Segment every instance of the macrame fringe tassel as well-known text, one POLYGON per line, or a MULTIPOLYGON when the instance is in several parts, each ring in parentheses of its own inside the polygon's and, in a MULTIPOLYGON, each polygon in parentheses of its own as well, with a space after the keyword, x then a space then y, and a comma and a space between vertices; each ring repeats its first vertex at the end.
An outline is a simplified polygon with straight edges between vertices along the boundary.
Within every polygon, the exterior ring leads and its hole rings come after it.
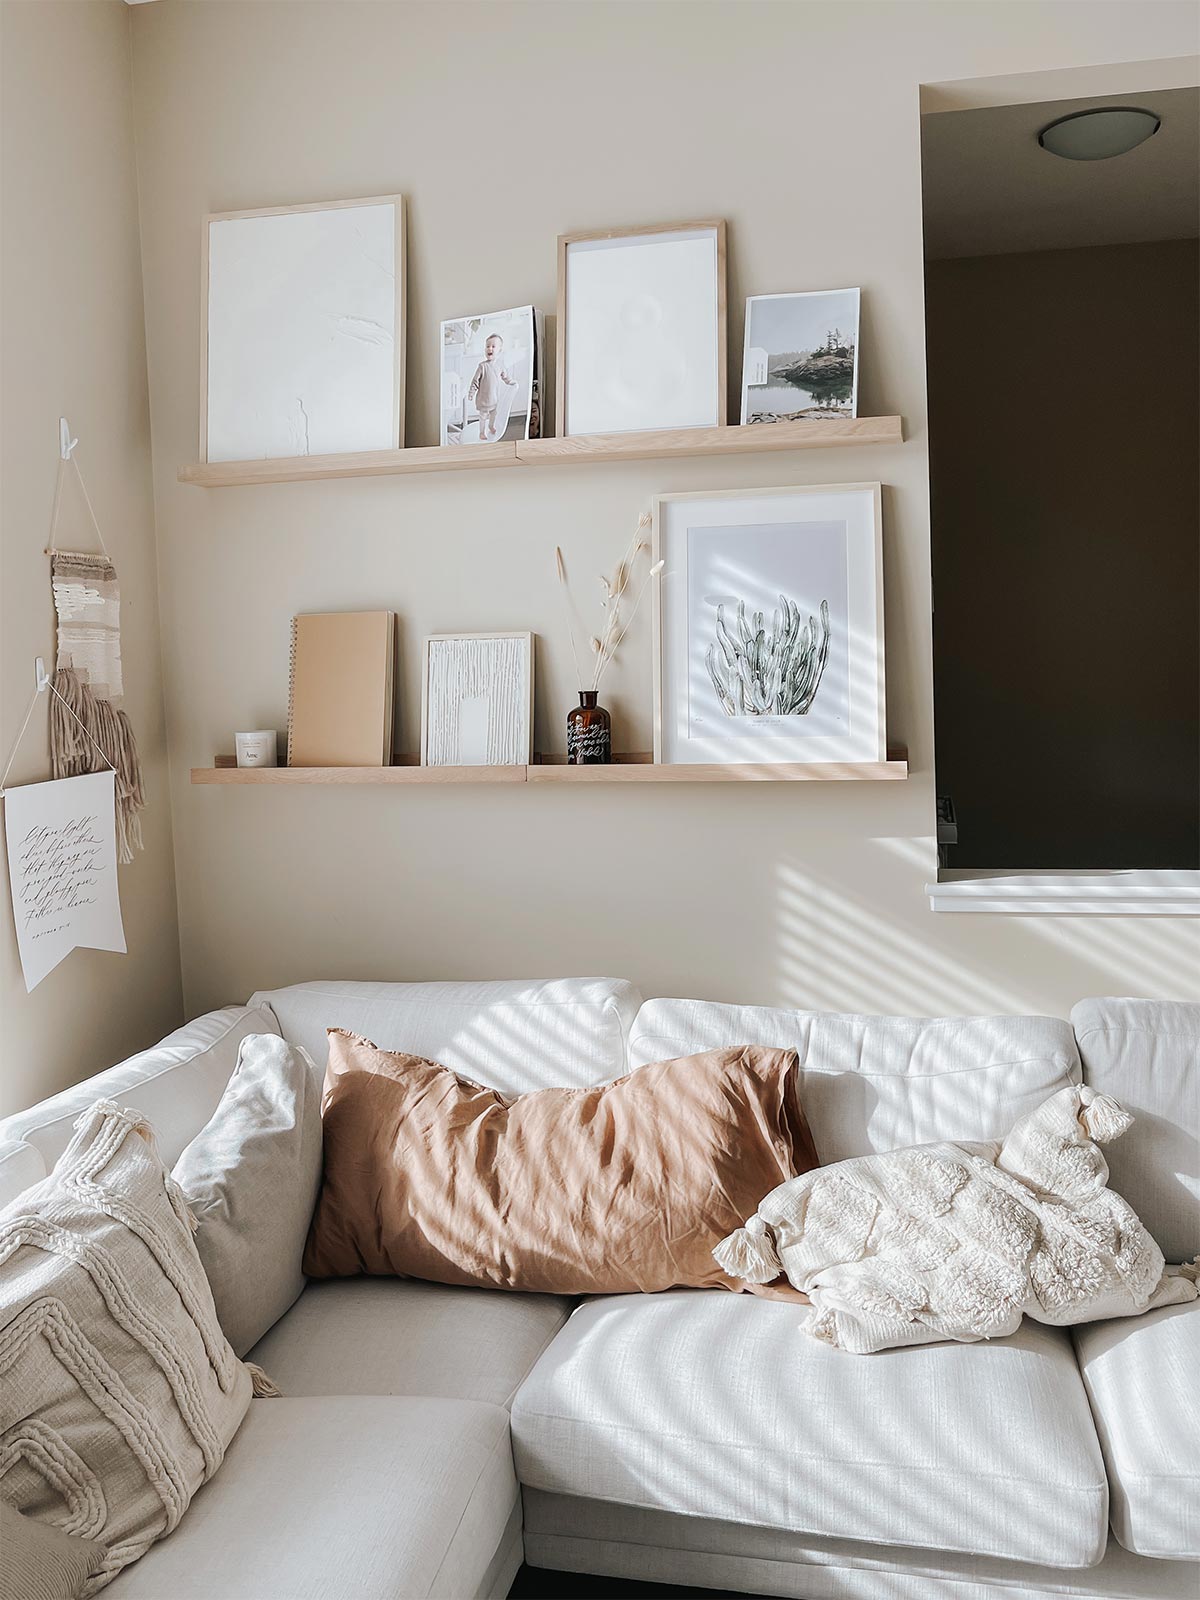
POLYGON ((58 779, 98 772, 96 746, 103 751, 115 770, 118 860, 125 865, 133 860, 134 851, 143 848, 139 811, 145 807, 141 768, 134 733, 127 715, 93 693, 72 669, 60 668, 54 673, 50 712, 50 747, 53 778, 58 779))
POLYGON ((713 1249, 712 1253, 719 1266, 731 1277, 750 1283, 763 1284, 771 1282, 781 1274, 783 1268, 775 1249, 768 1225, 760 1215, 754 1214, 743 1227, 736 1230, 713 1249))
POLYGON ((273 1382, 259 1366, 251 1361, 244 1363, 252 1378, 252 1394, 254 1398, 279 1398, 283 1397, 282 1393, 273 1382))
POLYGON ((1126 1132, 1133 1122, 1132 1116, 1112 1097, 1083 1086, 1080 1090, 1080 1120, 1085 1131, 1095 1143, 1104 1144, 1111 1142, 1126 1132))

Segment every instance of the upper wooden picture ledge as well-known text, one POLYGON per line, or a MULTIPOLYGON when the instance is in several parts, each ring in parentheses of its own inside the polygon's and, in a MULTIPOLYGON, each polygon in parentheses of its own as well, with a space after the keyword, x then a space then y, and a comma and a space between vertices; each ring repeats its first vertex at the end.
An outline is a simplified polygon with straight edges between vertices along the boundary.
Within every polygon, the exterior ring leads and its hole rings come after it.
POLYGON ((512 441, 445 447, 416 447, 400 450, 187 465, 178 470, 179 481, 203 487, 231 487, 271 483, 507 467, 533 467, 565 464, 871 445, 894 445, 903 441, 902 419, 898 416, 832 419, 512 441))

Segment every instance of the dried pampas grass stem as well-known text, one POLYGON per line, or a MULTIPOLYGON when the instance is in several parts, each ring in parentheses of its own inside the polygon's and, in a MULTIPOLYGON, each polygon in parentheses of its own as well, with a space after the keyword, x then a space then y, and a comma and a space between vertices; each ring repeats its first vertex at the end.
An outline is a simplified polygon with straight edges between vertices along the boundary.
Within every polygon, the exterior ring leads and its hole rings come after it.
MULTIPOLYGON (((643 536, 652 521, 648 513, 641 513, 628 548, 612 576, 601 576, 603 624, 598 633, 589 639, 592 657, 591 690, 598 690, 604 673, 632 624, 650 579, 662 571, 664 563, 659 561, 643 577, 631 610, 627 617, 623 610, 640 556, 648 547, 643 536)), ((584 687, 573 625, 576 614, 572 602, 561 548, 556 548, 556 566, 567 612, 573 658, 581 691, 584 687)))
POLYGON ((578 682, 582 686, 583 678, 576 643, 574 627, 574 610, 571 599, 568 579, 561 547, 556 547, 555 553, 557 574, 562 595, 574 663, 578 682))

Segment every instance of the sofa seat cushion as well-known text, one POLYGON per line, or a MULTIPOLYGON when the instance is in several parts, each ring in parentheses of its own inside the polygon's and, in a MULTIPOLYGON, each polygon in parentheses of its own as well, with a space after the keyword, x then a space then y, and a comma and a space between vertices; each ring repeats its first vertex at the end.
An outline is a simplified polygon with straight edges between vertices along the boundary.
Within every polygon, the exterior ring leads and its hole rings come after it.
POLYGON ((311 1282, 292 1309, 256 1345, 252 1355, 286 1396, 349 1394, 428 1396, 506 1405, 568 1316, 575 1302, 561 1297, 448 1286, 400 1279, 359 1278, 311 1282))
POLYGON ((1030 1016, 932 1018, 820 1013, 682 999, 654 999, 641 1006, 630 1039, 630 1066, 732 1045, 762 1045, 798 1051, 803 1104, 822 1163, 942 1141, 983 1141, 1003 1138, 1014 1123, 1058 1090, 1082 1080, 1072 1028, 1062 1020, 1030 1016))
POLYGON ((1074 1331, 1079 1363, 1097 1427, 1110 1482, 1112 1529, 1122 1546, 1138 1555, 1177 1560, 1200 1560, 1200 1311, 1200 1302, 1166 1307, 1141 1317, 1091 1324, 1074 1331))
POLYGON ((254 994, 251 1005, 268 1005, 284 1037, 305 1047, 323 1069, 327 1058, 326 1030, 337 1028, 372 1039, 380 1048, 428 1058, 475 1082, 508 1094, 521 1094, 547 1087, 588 1087, 622 1076, 628 1069, 627 1040, 641 998, 627 981, 601 978, 414 983, 328 981, 299 984, 254 994))
POLYGON ((196 1499, 175 1532, 109 1586, 113 1600, 343 1600, 414 1600, 434 1596, 461 1600, 485 1591, 485 1577, 506 1534, 519 1494, 511 1459, 507 1413, 497 1407, 451 1400, 340 1396, 258 1402, 227 1454, 221 1470, 196 1499))
POLYGON ((1087 1567, 1102 1558, 1107 1532, 1107 1491, 1100 1451, 1069 1340, 1061 1331, 1027 1323, 1012 1338, 981 1345, 937 1344, 858 1358, 801 1336, 797 1322, 809 1313, 789 1304, 724 1296, 720 1291, 677 1291, 653 1297, 605 1297, 582 1305, 543 1356, 513 1402, 513 1430, 518 1476, 529 1488, 832 1538, 981 1555, 1062 1567, 1087 1567))

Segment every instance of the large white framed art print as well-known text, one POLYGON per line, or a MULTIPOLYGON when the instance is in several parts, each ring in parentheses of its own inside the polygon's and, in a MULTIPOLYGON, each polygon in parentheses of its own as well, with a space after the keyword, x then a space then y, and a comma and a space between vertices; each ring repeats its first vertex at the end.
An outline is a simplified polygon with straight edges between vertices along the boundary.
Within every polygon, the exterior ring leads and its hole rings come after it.
POLYGON ((394 450, 403 446, 405 323, 405 213, 403 196, 392 195, 216 214, 205 218, 203 239, 200 445, 203 462, 394 450))
POLYGON ((726 224, 721 220, 567 234, 559 237, 556 422, 559 437, 724 425, 726 421, 726 224))
POLYGON ((654 618, 654 759, 663 763, 843 763, 883 761, 886 757, 883 618, 881 486, 867 484, 660 495, 653 506, 653 561, 664 561, 654 618))

